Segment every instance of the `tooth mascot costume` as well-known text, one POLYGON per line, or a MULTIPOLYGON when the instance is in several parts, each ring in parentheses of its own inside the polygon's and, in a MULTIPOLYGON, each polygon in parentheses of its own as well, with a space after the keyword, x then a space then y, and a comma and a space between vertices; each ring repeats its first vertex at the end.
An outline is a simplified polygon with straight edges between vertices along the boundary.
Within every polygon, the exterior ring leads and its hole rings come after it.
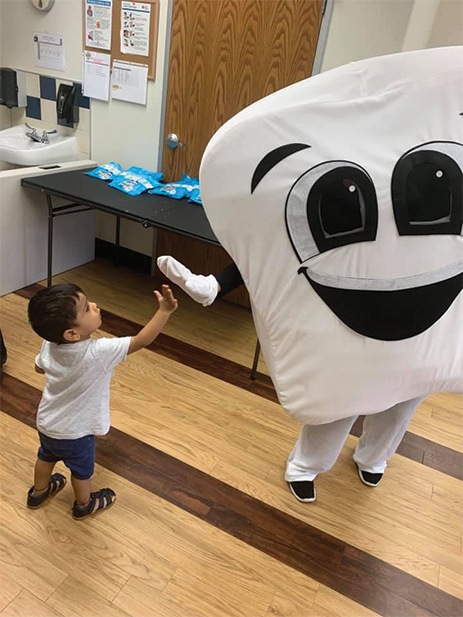
POLYGON ((365 415, 364 430, 353 456, 363 483, 377 485, 417 406, 429 393, 462 391, 463 354, 462 233, 463 108, 463 47, 449 47, 383 56, 353 63, 293 84, 249 106, 222 126, 207 145, 200 169, 201 194, 207 216, 218 239, 236 263, 249 292, 255 324, 262 350, 283 410, 304 425, 287 462, 286 478, 296 499, 314 501, 313 478, 333 465, 357 416, 365 415))

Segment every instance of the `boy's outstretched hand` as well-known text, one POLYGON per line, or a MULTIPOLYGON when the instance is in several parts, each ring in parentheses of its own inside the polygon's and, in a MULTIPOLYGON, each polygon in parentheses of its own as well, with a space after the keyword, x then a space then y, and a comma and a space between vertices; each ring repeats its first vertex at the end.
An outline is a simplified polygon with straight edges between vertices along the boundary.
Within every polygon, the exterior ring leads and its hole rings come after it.
POLYGON ((171 289, 168 284, 162 284, 162 294, 158 291, 154 289, 154 293, 158 301, 159 306, 159 310, 160 310, 169 314, 173 313, 178 307, 178 302, 176 298, 175 298, 171 289))

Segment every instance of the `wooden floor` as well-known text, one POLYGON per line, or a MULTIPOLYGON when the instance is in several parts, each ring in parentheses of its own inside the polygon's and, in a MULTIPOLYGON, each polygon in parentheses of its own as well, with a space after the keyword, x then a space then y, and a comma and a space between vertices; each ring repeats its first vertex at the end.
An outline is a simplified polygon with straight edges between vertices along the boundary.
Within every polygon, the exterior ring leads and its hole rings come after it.
MULTIPOLYGON (((355 426, 334 468, 317 479, 318 500, 312 504, 301 504, 291 496, 284 481, 285 462, 300 429, 280 408, 262 360, 256 382, 249 379, 256 338, 249 310, 220 300, 206 310, 175 289, 181 305, 153 346, 132 356, 115 371, 111 393, 112 430, 99 440, 95 487, 110 486, 119 495, 115 507, 99 516, 76 523, 71 517, 72 492, 70 484, 43 508, 33 512, 24 506, 37 450, 34 414, 45 379, 34 372, 34 358, 41 342, 27 324, 26 303, 37 286, 0 298, 0 324, 10 353, 1 382, 0 614, 5 617, 359 617, 382 615, 388 617, 463 616, 462 532, 463 492, 463 399, 450 394, 432 395, 420 407, 380 486, 374 489, 361 485, 351 458, 360 426, 355 426)), ((132 334, 147 320, 156 306, 151 290, 161 283, 148 276, 99 260, 53 279, 76 282, 104 311, 101 336, 132 334)))

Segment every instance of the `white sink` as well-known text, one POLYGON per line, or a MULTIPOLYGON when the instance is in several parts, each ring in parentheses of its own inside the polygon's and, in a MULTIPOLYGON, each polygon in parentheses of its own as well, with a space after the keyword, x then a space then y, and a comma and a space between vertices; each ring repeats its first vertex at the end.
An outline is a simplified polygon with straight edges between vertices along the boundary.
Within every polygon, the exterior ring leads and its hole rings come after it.
MULTIPOLYGON (((75 136, 67 136, 57 133, 47 135, 50 143, 37 143, 25 134, 29 129, 23 125, 19 125, 6 129, 0 131, 0 161, 21 166, 39 166, 45 164, 61 162, 73 161, 77 159, 77 143, 75 136)), ((42 135, 42 129, 37 129, 38 134, 42 135)))

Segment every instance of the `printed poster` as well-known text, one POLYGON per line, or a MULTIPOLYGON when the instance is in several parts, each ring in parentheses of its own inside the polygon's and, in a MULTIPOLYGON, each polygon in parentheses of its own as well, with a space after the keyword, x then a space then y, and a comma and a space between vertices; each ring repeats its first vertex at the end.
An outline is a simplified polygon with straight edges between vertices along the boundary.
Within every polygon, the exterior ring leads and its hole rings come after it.
POLYGON ((33 37, 35 57, 35 66, 44 68, 48 68, 61 71, 65 71, 65 62, 64 39, 62 35, 58 34, 40 33, 36 32, 33 37))
POLYGON ((85 46, 106 50, 111 50, 112 8, 113 0, 85 0, 85 46))
POLYGON ((151 4, 142 2, 124 1, 121 4, 121 30, 120 37, 122 53, 149 57, 149 41, 151 10, 151 4))
POLYGON ((112 81, 111 85, 112 99, 117 99, 142 105, 146 105, 147 91, 148 65, 134 63, 116 60, 114 60, 112 67, 112 81))
POLYGON ((110 71, 110 63, 111 57, 109 54, 85 50, 83 53, 83 94, 88 97, 105 101, 109 101, 110 71))

